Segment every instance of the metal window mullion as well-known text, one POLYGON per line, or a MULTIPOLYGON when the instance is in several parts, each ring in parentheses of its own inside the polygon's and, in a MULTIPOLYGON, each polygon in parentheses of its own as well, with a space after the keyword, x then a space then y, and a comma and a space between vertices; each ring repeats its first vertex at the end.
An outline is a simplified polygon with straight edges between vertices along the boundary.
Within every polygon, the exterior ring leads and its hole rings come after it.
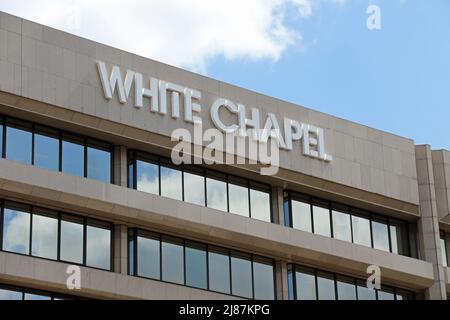
POLYGON ((374 248, 373 230, 372 219, 372 215, 369 215, 369 220, 370 230, 371 244, 371 248, 374 248))
POLYGON ((88 159, 87 144, 87 140, 85 137, 84 141, 84 145, 83 143, 84 149, 84 177, 87 178, 88 172, 88 159))
POLYGON ((230 212, 229 196, 229 177, 227 174, 226 179, 226 185, 227 201, 227 212, 230 212))
POLYGON ((6 118, 3 118, 3 129, 2 127, 3 132, 3 136, 2 151, 1 149, 2 154, 2 158, 6 158, 6 146, 7 140, 6 133, 7 135, 6 124, 6 118))
POLYGON ((228 253, 229 263, 229 286, 231 296, 233 294, 232 277, 232 272, 231 255, 231 250, 227 249, 228 253))
POLYGON ((187 285, 186 274, 186 240, 184 239, 182 240, 183 250, 183 269, 184 283, 185 287, 187 285))
POLYGON ((209 246, 207 243, 206 248, 206 265, 207 269, 206 267, 207 277, 207 290, 210 290, 210 280, 209 263, 209 246))
POLYGON ((32 251, 32 241, 33 223, 33 207, 30 207, 29 213, 30 217, 30 221, 29 226, 30 227, 29 234, 29 246, 28 255, 32 256, 31 255, 32 251))
POLYGON ((203 169, 203 173, 204 189, 204 206, 207 207, 207 185, 206 178, 207 180, 206 173, 206 169, 203 169))
POLYGON ((314 212, 313 207, 312 200, 311 197, 308 201, 310 208, 311 224, 311 231, 314 235, 315 232, 314 223, 314 212))
POLYGON ((389 252, 392 253, 393 253, 392 243, 391 230, 390 218, 388 216, 387 221, 388 234, 389 248, 389 252))
POLYGON ((61 219, 61 214, 59 211, 57 214, 58 223, 57 240, 57 261, 60 261, 61 257, 61 223, 62 217, 61 219))
POLYGON ((182 186, 182 200, 184 203, 185 199, 185 195, 184 180, 184 174, 185 172, 183 162, 181 165, 181 171, 182 175, 181 173, 182 182, 181 180, 182 186))
POLYGON ((252 299, 255 299, 255 286, 254 269, 254 262, 253 255, 252 253, 250 257, 251 261, 250 259, 251 265, 251 271, 252 287, 252 299))
POLYGON ((87 265, 87 218, 85 217, 83 217, 83 263, 81 264, 86 265, 87 265))
POLYGON ((330 201, 328 208, 329 214, 330 231, 330 237, 333 238, 334 238, 334 231, 333 220, 332 209, 332 205, 330 201))
POLYGON ((250 187, 250 184, 248 180, 247 181, 247 188, 248 204, 249 214, 249 218, 252 218, 251 205, 250 187))
POLYGON ((60 130, 59 134, 59 138, 58 136, 59 142, 59 153, 58 158, 59 156, 58 163, 58 171, 61 172, 62 172, 62 147, 63 141, 62 137, 62 133, 60 130))
POLYGON ((163 279, 162 274, 163 276, 162 270, 163 272, 162 260, 163 256, 162 255, 162 236, 163 235, 159 234, 159 253, 160 257, 159 255, 160 269, 160 279, 158 279, 162 281, 163 279))
MULTIPOLYGON (((115 240, 114 242, 115 229, 114 224, 110 223, 110 266, 109 271, 115 271, 114 268, 114 246, 115 240)), ((119 234, 119 235, 121 239, 121 234, 119 234)))

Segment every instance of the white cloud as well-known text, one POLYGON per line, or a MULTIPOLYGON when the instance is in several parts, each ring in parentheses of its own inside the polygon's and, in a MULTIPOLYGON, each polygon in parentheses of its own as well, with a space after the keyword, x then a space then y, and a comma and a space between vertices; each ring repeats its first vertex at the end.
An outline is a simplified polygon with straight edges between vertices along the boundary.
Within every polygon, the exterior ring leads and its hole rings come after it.
POLYGON ((37 1, 23 0, 0 0, 0 9, 10 13, 128 51, 171 64, 199 71, 205 72, 208 61, 217 56, 223 56, 227 59, 241 59, 277 61, 286 49, 294 45, 300 45, 301 35, 299 31, 287 24, 284 18, 285 13, 293 7, 297 9, 301 18, 312 16, 315 4, 323 2, 342 4, 345 0, 202 0, 134 0, 128 1, 100 0, 96 1, 46 0, 37 1))

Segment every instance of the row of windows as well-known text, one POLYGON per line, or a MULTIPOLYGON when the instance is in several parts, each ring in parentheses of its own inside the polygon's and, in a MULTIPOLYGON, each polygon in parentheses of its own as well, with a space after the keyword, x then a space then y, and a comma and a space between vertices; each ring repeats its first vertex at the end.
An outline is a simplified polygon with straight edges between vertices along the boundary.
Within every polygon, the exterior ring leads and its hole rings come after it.
POLYGON ((347 207, 332 203, 322 201, 310 197, 292 193, 286 193, 284 208, 286 226, 305 231, 354 243, 397 254, 416 257, 415 241, 415 237, 410 234, 410 226, 405 222, 398 220, 370 214, 357 209, 347 207))
POLYGON ((380 290, 367 288, 366 281, 306 267, 290 264, 288 267, 288 278, 289 298, 296 300, 412 300, 415 298, 414 293, 406 290, 386 286, 382 286, 380 290))
POLYGON ((440 243, 442 262, 444 267, 446 267, 448 266, 448 262, 447 245, 447 236, 445 232, 441 231, 440 234, 440 243))
POLYGON ((107 183, 112 183, 112 147, 108 144, 90 139, 85 138, 23 121, 10 118, 0 118, 0 148, 3 158, 17 161, 25 164, 29 164, 50 170, 62 172, 97 180, 107 183))
POLYGON ((5 201, 1 207, 1 248, 5 251, 28 255, 48 259, 62 261, 111 271, 112 247, 112 227, 109 223, 45 209, 5 201))
POLYGON ((163 235, 135 229, 129 229, 129 274, 137 276, 160 280, 183 285, 248 298, 269 300, 275 298, 274 272, 273 260, 231 250, 163 235))
POLYGON ((270 187, 258 184, 226 175, 199 168, 172 165, 170 161, 163 158, 144 154, 137 152, 129 152, 129 179, 128 186, 138 190, 216 209, 264 221, 271 222, 271 210, 270 187))
POLYGON ((75 297, 58 294, 37 290, 30 289, 14 286, 0 284, 0 301, 9 300, 67 300, 74 299, 75 297))

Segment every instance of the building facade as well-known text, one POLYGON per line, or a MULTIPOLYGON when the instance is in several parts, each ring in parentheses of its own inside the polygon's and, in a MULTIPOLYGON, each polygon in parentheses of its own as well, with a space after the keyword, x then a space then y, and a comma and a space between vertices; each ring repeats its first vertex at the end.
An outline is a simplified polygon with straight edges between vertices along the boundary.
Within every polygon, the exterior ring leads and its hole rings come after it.
MULTIPOLYGON (((450 224, 450 152, 442 150, 433 150, 427 145, 415 145, 414 141, 272 98, 78 37, 4 13, 0 13, 0 299, 52 299, 77 298, 102 299, 380 299, 446 299, 450 288, 450 270, 447 265, 450 224), (177 143, 170 138, 175 129, 193 130, 200 122, 203 130, 217 128, 223 132, 263 126, 273 129, 270 139, 280 145, 278 170, 275 174, 261 175, 262 165, 235 162, 226 164, 174 164, 172 150, 177 143), (369 265, 380 269, 381 287, 375 290, 366 287, 369 265), (79 272, 80 289, 69 289, 67 283, 74 265, 79 272)), ((200 151, 207 150, 207 142, 199 141, 200 151)))

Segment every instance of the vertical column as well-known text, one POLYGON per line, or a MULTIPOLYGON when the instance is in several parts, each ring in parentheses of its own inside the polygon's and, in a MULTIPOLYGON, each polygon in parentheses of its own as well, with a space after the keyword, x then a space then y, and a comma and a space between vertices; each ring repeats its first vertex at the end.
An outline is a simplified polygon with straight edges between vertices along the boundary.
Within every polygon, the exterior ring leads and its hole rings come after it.
POLYGON ((114 184, 125 187, 127 186, 127 148, 123 146, 114 146, 114 184))
POLYGON ((114 225, 114 236, 114 272, 123 274, 127 274, 128 270, 128 233, 126 225, 114 225))
POLYGON ((433 264, 435 279, 433 285, 426 290, 426 298, 432 300, 446 299, 446 287, 444 271, 440 250, 439 217, 438 218, 436 200, 431 150, 429 145, 421 145, 415 147, 416 162, 419 190, 419 197, 421 217, 418 224, 419 236, 419 246, 422 257, 427 261, 433 264))
POLYGON ((282 225, 284 225, 284 199, 283 188, 274 186, 276 187, 272 187, 272 193, 271 191, 272 199, 271 204, 272 206, 273 222, 282 225))
POLYGON ((276 282, 276 300, 287 300, 289 299, 288 294, 288 279, 287 266, 287 262, 282 260, 277 260, 275 264, 276 272, 275 278, 276 282))

